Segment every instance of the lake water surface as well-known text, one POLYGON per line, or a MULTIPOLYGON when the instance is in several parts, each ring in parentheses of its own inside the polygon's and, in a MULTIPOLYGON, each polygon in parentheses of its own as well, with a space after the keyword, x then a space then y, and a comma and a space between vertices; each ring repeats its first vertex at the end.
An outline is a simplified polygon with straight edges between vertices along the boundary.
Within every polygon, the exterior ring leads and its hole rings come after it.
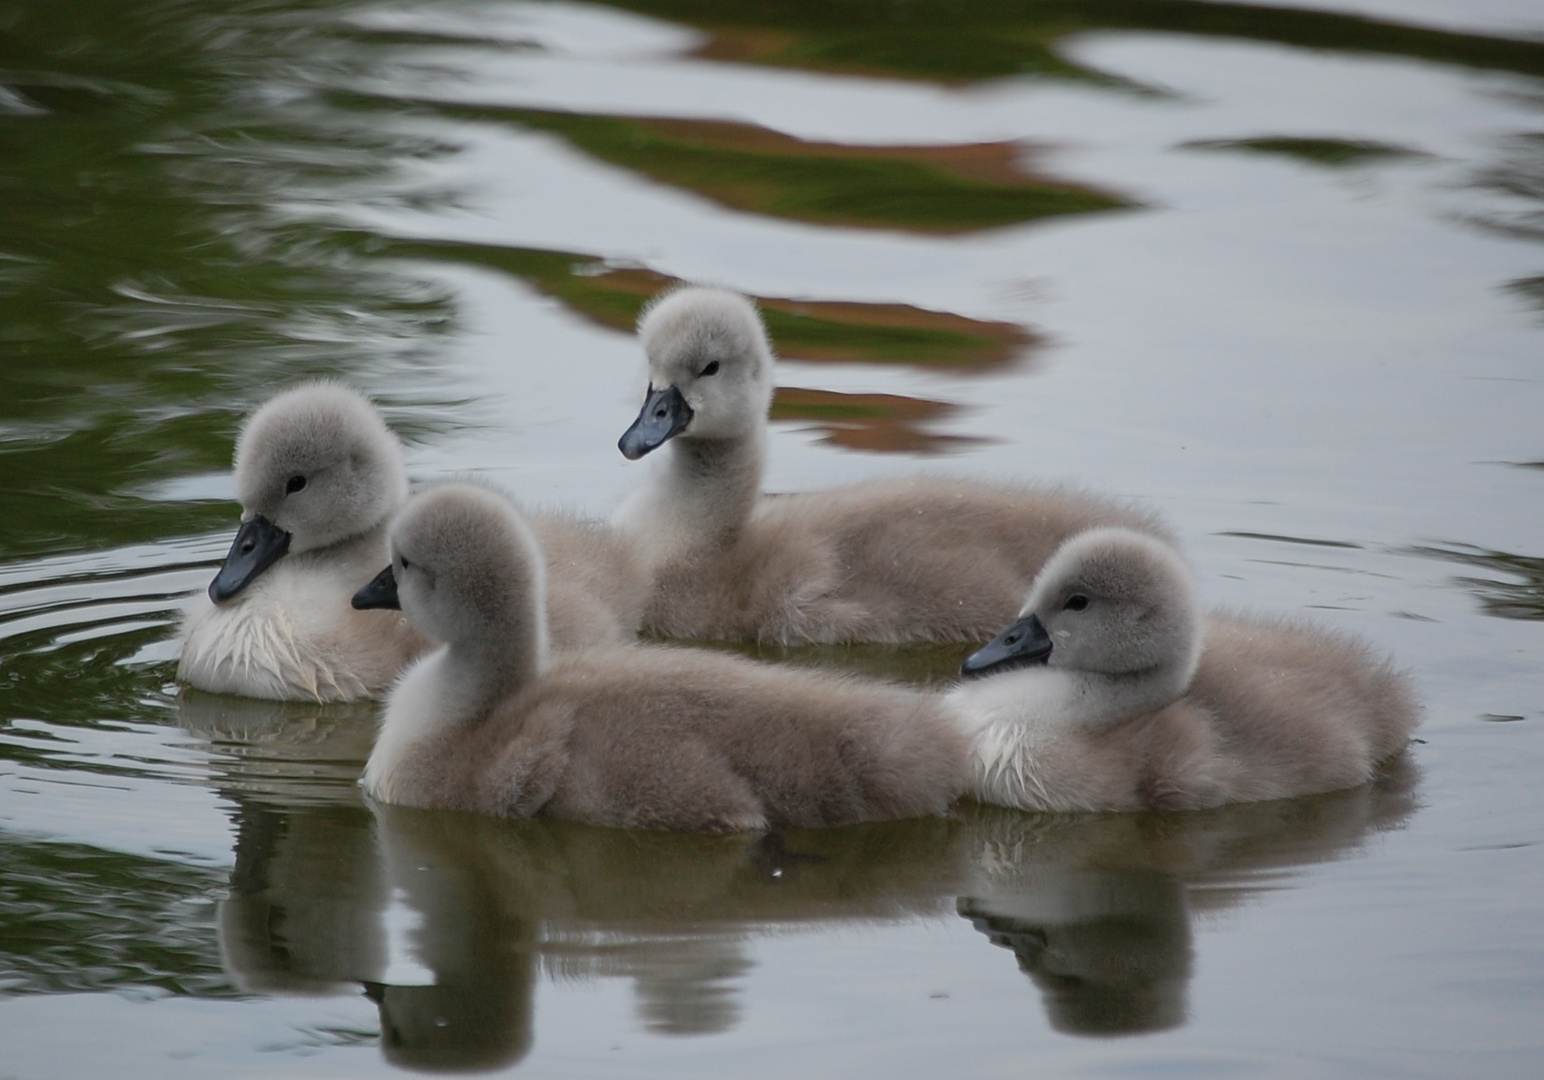
MULTIPOLYGON (((351 3, 316 0, 0 0, 0 1077, 341 1077, 474 1068, 537 1076, 1524 1076, 1544 1072, 1544 18, 1535 0, 1310 0, 1298 8, 1156 0, 351 3), (1416 744, 1365 790, 1194 814, 1043 817, 969 807, 954 819, 751 839, 666 836, 370 807, 355 786, 373 734, 373 708, 281 706, 178 691, 172 635, 182 597, 205 586, 235 527, 228 459, 239 418, 279 387, 318 374, 344 378, 375 395, 407 442, 415 480, 479 473, 528 502, 606 516, 643 476, 614 447, 640 401, 642 363, 629 327, 641 301, 676 279, 720 284, 760 297, 781 355, 768 487, 789 491, 912 471, 1068 481, 1135 498, 1175 524, 1211 603, 1309 617, 1371 639, 1412 671, 1426 710, 1416 744)), ((968 649, 764 650, 770 658, 941 680, 968 649)))

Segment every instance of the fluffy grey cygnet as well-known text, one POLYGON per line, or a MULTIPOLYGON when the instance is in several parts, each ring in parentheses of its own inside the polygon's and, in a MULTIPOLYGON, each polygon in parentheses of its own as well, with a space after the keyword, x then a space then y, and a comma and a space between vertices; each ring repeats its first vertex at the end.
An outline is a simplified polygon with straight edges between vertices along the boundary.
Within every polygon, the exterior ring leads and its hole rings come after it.
POLYGON ((540 815, 595 824, 654 829, 733 831, 914 817, 945 812, 964 789, 966 742, 936 696, 792 667, 772 667, 724 654, 637 645, 548 656, 543 559, 534 535, 508 500, 479 485, 445 483, 416 495, 391 527, 392 571, 361 591, 356 603, 399 605, 416 627, 441 644, 407 671, 391 693, 362 784, 370 795, 385 802, 514 817, 540 815))
POLYGON ((193 599, 185 619, 178 679, 205 690, 281 700, 347 701, 376 697, 385 691, 403 667, 429 644, 396 612, 355 612, 348 602, 361 577, 378 571, 387 556, 385 527, 408 493, 400 444, 373 406, 361 395, 342 385, 314 382, 283 392, 258 409, 245 423, 235 447, 235 481, 243 522, 224 564, 204 595, 193 599))
POLYGON ((643 409, 618 446, 632 460, 670 442, 662 469, 618 510, 613 522, 635 538, 653 584, 642 628, 667 637, 750 640, 781 644, 982 640, 1008 622, 1042 564, 1064 539, 1093 526, 1118 524, 1162 534, 1154 515, 1073 489, 996 486, 936 477, 887 479, 817 492, 765 497, 760 493, 775 361, 756 307, 740 294, 691 286, 658 297, 639 318, 639 333, 648 358, 649 390, 643 409))
POLYGON ((970 794, 981 801, 1032 810, 1077 811, 1196 808, 1301 795, 1355 786, 1371 779, 1376 764, 1403 749, 1419 716, 1405 677, 1357 639, 1300 623, 1225 616, 1204 619, 1186 566, 1168 545, 1150 536, 1119 528, 1100 528, 1072 538, 1046 564, 1028 596, 1019 621, 966 661, 964 672, 985 677, 964 682, 947 699, 974 744, 970 794))
MULTIPOLYGON (((381 697, 406 665, 429 644, 397 611, 356 611, 349 603, 358 586, 389 561, 386 527, 407 498, 408 482, 400 444, 369 400, 346 386, 322 382, 302 385, 279 394, 250 416, 237 440, 234 477, 244 523, 206 595, 193 598, 184 622, 179 679, 205 690, 281 700, 346 701, 381 697)), ((532 519, 553 566, 552 617, 556 645, 569 648, 632 639, 646 596, 646 578, 627 542, 607 526, 556 512, 532 519)))

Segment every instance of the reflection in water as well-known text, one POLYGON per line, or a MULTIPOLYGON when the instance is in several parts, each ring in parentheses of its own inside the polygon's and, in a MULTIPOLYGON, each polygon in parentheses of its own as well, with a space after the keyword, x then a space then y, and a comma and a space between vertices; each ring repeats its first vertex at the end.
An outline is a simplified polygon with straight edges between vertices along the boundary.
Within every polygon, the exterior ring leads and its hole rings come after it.
POLYGON ((1192 958, 1190 924, 1183 883, 1176 876, 1145 870, 1111 871, 1063 869, 1021 880, 1018 890, 995 900, 961 899, 959 911, 996 945, 1012 950, 1020 967, 1040 989, 1051 1025, 1060 1032, 1088 1035, 1122 1035, 1164 1030, 1182 1025, 1186 1018, 1186 997, 1192 958))
POLYGON ((1026 150, 1011 142, 946 146, 855 146, 807 141, 751 125, 690 120, 643 119, 490 107, 440 106, 447 114, 472 120, 502 118, 562 136, 601 160, 636 170, 654 180, 688 189, 733 209, 821 224, 950 234, 1009 225, 1042 218, 1114 209, 1131 205, 1121 197, 1089 187, 1032 174, 1020 165, 1026 150))
POLYGON ((1193 953, 1191 922, 1193 913, 1235 906, 1259 888, 1277 885, 1280 872, 1346 855, 1371 833, 1401 826, 1414 810, 1415 769, 1401 757, 1371 785, 1327 795, 1175 814, 1025 815, 981 808, 971 823, 974 873, 969 895, 959 899, 959 911, 995 944, 1010 950, 1042 994, 1050 1023, 1061 1032, 1084 1035, 1120 1035, 1165 1030, 1185 1023, 1193 953))
POLYGON ((1264 136, 1256 138, 1196 140, 1181 144, 1182 149, 1217 150, 1230 150, 1250 153, 1282 156, 1312 164, 1331 167, 1345 167, 1369 164, 1400 158, 1420 156, 1420 152, 1392 144, 1374 141, 1277 136, 1264 136))
POLYGON ((237 849, 227 897, 218 907, 221 958, 236 985, 248 992, 326 994, 381 978, 387 966, 381 919, 390 896, 375 848, 373 824, 358 791, 357 778, 373 742, 374 710, 370 705, 314 705, 228 697, 185 688, 178 698, 178 719, 186 729, 210 739, 214 787, 232 803, 237 849))
MULTIPOLYGON (((1521 298, 1532 307, 1544 314, 1544 275, 1512 280, 1505 285, 1506 290, 1521 298)), ((1544 462, 1527 463, 1535 467, 1544 467, 1544 462)), ((1539 174, 1544 180, 1544 169, 1539 174)))
POLYGON ((1508 576, 1519 580, 1508 580, 1491 577, 1460 577, 1455 580, 1468 588, 1478 597, 1485 613, 1503 618, 1533 620, 1544 619, 1544 558, 1526 556, 1486 549, 1465 544, 1449 544, 1442 546, 1422 546, 1411 549, 1414 554, 1437 558, 1487 570, 1495 574, 1508 576))
MULTIPOLYGON (((1544 169, 1544 131, 1511 135, 1500 142, 1500 161, 1480 171, 1473 186, 1496 193, 1506 200, 1505 208, 1480 217, 1485 224, 1511 236, 1532 241, 1544 240, 1544 169)), ((1537 285, 1531 278, 1512 284, 1513 289, 1527 296, 1536 296, 1537 285)))
POLYGON ((216 786, 236 804, 237 864, 218 921, 222 959, 233 982, 248 992, 315 994, 364 991, 380 1010, 382 1052, 394 1065, 433 1070, 491 1068, 519 1061, 532 1047, 538 976, 567 981, 622 978, 633 984, 640 1023, 656 1033, 683 1036, 729 1031, 739 1023, 755 939, 771 932, 959 913, 1013 956, 1038 989, 1053 1028, 1078 1035, 1114 1035, 1168 1029, 1184 1023, 1194 950, 1193 913, 1232 906, 1294 869, 1351 851, 1374 831, 1399 826, 1412 810, 1413 775, 1399 763, 1375 785, 1319 797, 1185 814, 1035 815, 971 806, 952 819, 790 832, 763 837, 677 835, 360 804, 353 780, 368 750, 369 710, 266 703, 187 693, 180 701, 183 723, 214 741, 216 786))
MULTIPOLYGON (((779 356, 800 362, 883 364, 975 375, 995 371, 1017 362, 1042 343, 1037 336, 1016 323, 989 321, 907 305, 819 301, 755 296, 779 356)), ((593 256, 550 250, 429 241, 393 241, 379 250, 382 255, 459 261, 490 267, 521 277, 588 320, 630 334, 644 303, 681 280, 651 270, 615 266, 593 256)))
POLYGON ((12 995, 113 992, 143 994, 150 992, 207 997, 232 995, 215 948, 210 912, 221 885, 217 872, 171 859, 146 858, 77 844, 36 841, 0 831, 0 1002, 12 995))
POLYGON ((981 0, 966 5, 950 0, 896 0, 833 6, 823 0, 743 0, 728 8, 715 0, 607 0, 608 5, 698 26, 710 36, 698 54, 741 62, 953 81, 975 80, 1029 73, 1108 82, 1108 77, 1059 52, 1059 43, 1076 35, 1101 30, 1148 30, 1263 41, 1321 49, 1419 58, 1478 68, 1535 74, 1544 69, 1544 43, 1451 32, 1392 23, 1354 14, 1214 0, 981 0))
POLYGON ((375 264, 324 230, 303 230, 274 218, 275 204, 357 199, 345 186, 368 176, 387 188, 382 162, 445 150, 420 137, 345 121, 316 94, 319 73, 371 63, 367 52, 339 61, 327 4, 244 0, 212 6, 99 0, 88 4, 11 4, 5 8, 0 101, 6 196, 0 208, 0 481, 9 510, 0 524, 0 557, 101 547, 207 530, 230 522, 225 504, 148 499, 144 492, 170 478, 225 470, 238 417, 279 378, 354 374, 428 351, 451 313, 444 292, 375 264))
POLYGON ((823 440, 846 448, 874 452, 916 452, 937 453, 987 441, 976 437, 930 433, 925 426, 957 412, 957 407, 944 402, 890 394, 853 394, 779 386, 769 415, 773 421, 807 421, 823 432, 823 440))

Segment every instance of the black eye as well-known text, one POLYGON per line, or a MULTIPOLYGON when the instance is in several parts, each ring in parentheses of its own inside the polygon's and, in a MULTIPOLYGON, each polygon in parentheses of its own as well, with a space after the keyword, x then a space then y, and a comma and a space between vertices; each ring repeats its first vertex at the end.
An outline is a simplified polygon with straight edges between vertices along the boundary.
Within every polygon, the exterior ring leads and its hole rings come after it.
POLYGON ((718 373, 720 366, 719 360, 711 362, 699 373, 699 377, 706 377, 714 375, 718 373))
POLYGON ((405 571, 411 565, 408 559, 399 556, 402 567, 405 571))
POLYGON ((1064 606, 1064 610, 1081 611, 1087 608, 1089 604, 1089 598, 1082 594, 1075 594, 1068 598, 1064 606))
POLYGON ((306 477, 299 475, 290 477, 286 485, 286 493, 289 494, 295 493, 303 489, 306 485, 306 477))

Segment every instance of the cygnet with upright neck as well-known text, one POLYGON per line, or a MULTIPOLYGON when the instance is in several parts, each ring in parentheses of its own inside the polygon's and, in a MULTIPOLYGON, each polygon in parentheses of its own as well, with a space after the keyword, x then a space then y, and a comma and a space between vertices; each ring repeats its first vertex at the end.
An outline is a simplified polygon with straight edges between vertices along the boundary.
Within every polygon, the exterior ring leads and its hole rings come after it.
POLYGON ((666 637, 749 640, 780 644, 981 640, 1007 622, 1045 559, 1067 537, 1093 526, 1116 524, 1163 533, 1154 515, 1073 489, 1002 486, 929 476, 886 479, 816 492, 763 497, 761 491, 775 360, 757 309, 744 296, 716 289, 689 286, 660 296, 640 316, 639 333, 648 359, 649 389, 642 411, 618 444, 624 456, 635 460, 669 443, 662 468, 618 510, 613 522, 634 538, 653 582, 642 629, 666 637))
POLYGON ((1100 528, 1070 539, 1042 569, 1016 622, 967 660, 962 673, 972 677, 947 695, 963 729, 973 740, 971 796, 982 801, 1031 810, 1081 811, 1195 808, 1294 796, 1355 786, 1372 778, 1376 764, 1403 749, 1419 716, 1405 678, 1364 644, 1348 636, 1295 622, 1224 616, 1204 619, 1188 570, 1167 543, 1120 528, 1100 528))
POLYGON ((389 530, 392 564, 354 598, 361 607, 400 605, 414 625, 440 644, 407 672, 388 699, 377 744, 364 772, 363 787, 376 800, 422 807, 460 809, 507 817, 544 816, 604 825, 657 829, 727 831, 840 824, 943 813, 964 789, 966 743, 935 695, 793 667, 774 667, 719 653, 650 646, 599 649, 548 656, 544 562, 537 541, 509 500, 479 485, 445 483, 416 495, 389 530))

